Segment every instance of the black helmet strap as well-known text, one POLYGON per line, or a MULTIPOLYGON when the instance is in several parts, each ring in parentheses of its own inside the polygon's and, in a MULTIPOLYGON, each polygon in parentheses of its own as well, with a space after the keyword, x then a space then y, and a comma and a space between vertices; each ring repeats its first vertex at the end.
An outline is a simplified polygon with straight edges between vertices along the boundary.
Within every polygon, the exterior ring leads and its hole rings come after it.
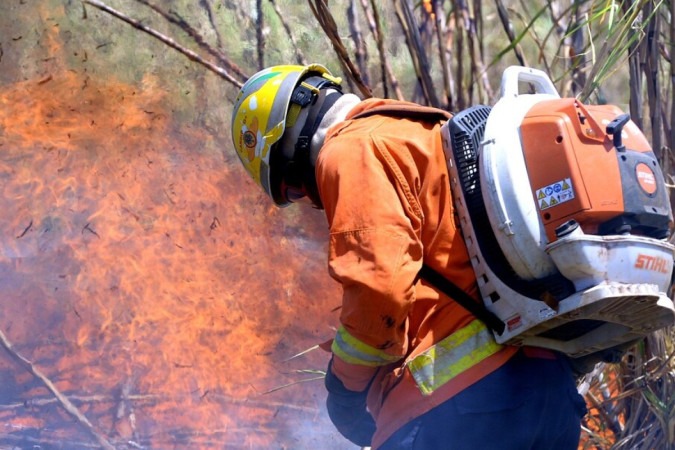
MULTIPOLYGON (((326 113, 334 104, 340 96, 336 95, 327 95, 320 107, 310 112, 297 139, 292 159, 288 162, 284 170, 286 181, 289 185, 300 184, 304 186, 307 195, 316 207, 322 208, 322 204, 319 196, 313 164, 310 160, 310 152, 311 140, 326 113)), ((296 88, 291 97, 291 102, 299 105, 303 108, 315 103, 318 98, 317 90, 332 88, 341 93, 340 86, 325 78, 316 76, 311 76, 306 79, 296 88), (304 84, 311 85, 314 89, 309 88, 304 84)))

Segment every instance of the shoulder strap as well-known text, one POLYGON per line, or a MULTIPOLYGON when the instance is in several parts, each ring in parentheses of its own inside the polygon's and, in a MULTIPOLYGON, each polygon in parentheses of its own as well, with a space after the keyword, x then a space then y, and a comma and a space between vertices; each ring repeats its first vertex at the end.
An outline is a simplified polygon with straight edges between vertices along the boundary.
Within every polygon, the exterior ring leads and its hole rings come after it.
POLYGON ((361 112, 350 118, 352 119, 360 118, 378 114, 396 117, 432 121, 446 121, 452 118, 452 114, 450 112, 437 108, 418 105, 411 103, 395 103, 378 106, 361 112))
POLYGON ((492 312, 487 309, 483 303, 479 303, 463 290, 454 283, 429 266, 424 264, 420 270, 419 275, 438 289, 443 292, 487 325, 491 329, 501 335, 505 328, 504 322, 492 312))

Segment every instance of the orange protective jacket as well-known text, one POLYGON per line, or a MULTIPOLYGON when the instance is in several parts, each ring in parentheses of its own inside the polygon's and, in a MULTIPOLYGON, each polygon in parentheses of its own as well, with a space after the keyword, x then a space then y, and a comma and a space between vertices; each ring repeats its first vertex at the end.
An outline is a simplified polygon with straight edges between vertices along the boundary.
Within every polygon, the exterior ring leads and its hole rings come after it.
POLYGON ((517 350, 513 347, 502 347, 432 391, 423 394, 411 373, 410 361, 432 346, 475 321, 474 317, 459 305, 417 276, 423 262, 435 269, 471 295, 478 298, 476 282, 464 242, 457 226, 440 133, 441 122, 423 121, 378 114, 351 119, 357 115, 376 107, 407 104, 395 100, 369 99, 358 104, 343 121, 329 129, 317 161, 316 171, 318 187, 330 228, 328 264, 330 275, 343 285, 343 299, 339 329, 333 344, 333 371, 349 390, 363 391, 375 376, 368 395, 368 407, 376 421, 377 430, 373 439, 373 448, 377 448, 395 431, 409 421, 443 402, 504 364, 517 350))

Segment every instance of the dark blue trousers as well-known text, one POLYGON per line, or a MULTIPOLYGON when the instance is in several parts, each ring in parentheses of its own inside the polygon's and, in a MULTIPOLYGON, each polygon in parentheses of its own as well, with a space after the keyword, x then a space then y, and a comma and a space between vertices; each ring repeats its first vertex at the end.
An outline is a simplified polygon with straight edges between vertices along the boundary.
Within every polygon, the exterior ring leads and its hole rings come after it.
POLYGON ((584 399, 577 393, 575 381, 566 358, 562 356, 552 360, 525 356, 521 351, 502 367, 444 403, 407 424, 388 439, 378 450, 576 450, 579 442, 581 418, 587 413, 584 399))

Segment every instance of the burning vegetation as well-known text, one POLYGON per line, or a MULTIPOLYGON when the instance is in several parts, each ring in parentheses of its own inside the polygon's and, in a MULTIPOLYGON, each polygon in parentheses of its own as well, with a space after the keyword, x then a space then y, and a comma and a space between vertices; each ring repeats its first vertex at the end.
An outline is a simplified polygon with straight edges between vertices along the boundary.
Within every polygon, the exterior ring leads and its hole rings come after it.
MULTIPOLYGON (((28 2, 8 2, 0 23, 4 36, 0 41, 0 240, 0 347, 0 445, 24 448, 300 448, 345 449, 345 443, 325 417, 322 373, 328 356, 319 350, 302 353, 332 336, 340 292, 325 273, 324 220, 319 211, 303 222, 292 209, 276 210, 255 188, 229 150, 227 114, 208 117, 214 109, 207 93, 224 80, 212 76, 181 85, 196 69, 177 53, 170 75, 157 68, 166 63, 167 45, 137 44, 141 32, 90 8, 48 0, 35 7, 28 2), (176 103, 175 95, 190 103, 191 118, 176 103), (71 26, 87 27, 86 37, 71 26)), ((367 54, 361 30, 368 30, 377 44, 382 83, 378 88, 390 97, 403 97, 402 84, 392 69, 401 61, 392 61, 382 21, 400 19, 402 30, 415 30, 415 19, 426 25, 405 39, 414 61, 401 66, 415 69, 416 99, 432 103, 460 109, 490 96, 482 45, 467 56, 459 42, 483 42, 482 27, 463 27, 464 22, 482 24, 483 18, 461 8, 446 16, 437 13, 444 2, 425 2, 413 13, 408 2, 396 2, 395 16, 378 16, 376 7, 348 23, 357 58, 351 59, 325 2, 308 2, 338 54, 351 89, 369 95, 367 54), (436 37, 458 61, 441 65, 446 70, 463 58, 473 59, 468 82, 459 71, 446 74, 439 89, 433 89, 427 63, 436 37)), ((602 366, 580 384, 590 408, 580 448, 656 448, 675 444, 673 334, 671 329, 630 352, 620 365, 602 366)), ((239 68, 213 49, 177 14, 138 0, 181 28, 202 51, 233 76, 232 85, 247 78, 239 68)), ((552 62, 574 63, 562 73, 575 75, 565 86, 596 84, 577 59, 555 56, 552 62)), ((264 60, 266 22, 250 23, 258 53, 249 69, 264 60)), ((222 18, 242 16, 241 2, 224 1, 222 18)), ((586 55, 554 33, 551 40, 569 55, 586 55)), ((288 31, 299 64, 307 62, 298 38, 288 31)), ((508 37, 519 62, 526 62, 520 48, 522 35, 508 37)), ((199 2, 212 21, 217 2, 199 2)), ((290 30, 275 1, 271 3, 286 31, 290 30)), ((497 1, 498 16, 508 30, 504 7, 497 1)), ((664 167, 670 168, 670 147, 665 146, 664 167)), ((230 100, 225 95, 217 101, 228 110, 230 100)), ((389 37, 398 49, 402 34, 389 37)), ((563 14, 552 21, 564 23, 563 14)))
POLYGON ((332 311, 339 303, 335 287, 324 272, 323 225, 318 213, 307 223, 299 223, 287 212, 274 210, 249 184, 249 180, 217 150, 203 131, 176 123, 161 102, 165 93, 149 75, 140 88, 69 71, 4 87, 0 93, 0 209, 0 281, 3 303, 0 325, 5 350, 0 355, 0 442, 18 446, 47 445, 56 448, 268 448, 273 444, 288 449, 337 442, 323 412, 322 384, 312 370, 323 370, 328 356, 317 351, 287 362, 288 358, 331 336, 332 311))

